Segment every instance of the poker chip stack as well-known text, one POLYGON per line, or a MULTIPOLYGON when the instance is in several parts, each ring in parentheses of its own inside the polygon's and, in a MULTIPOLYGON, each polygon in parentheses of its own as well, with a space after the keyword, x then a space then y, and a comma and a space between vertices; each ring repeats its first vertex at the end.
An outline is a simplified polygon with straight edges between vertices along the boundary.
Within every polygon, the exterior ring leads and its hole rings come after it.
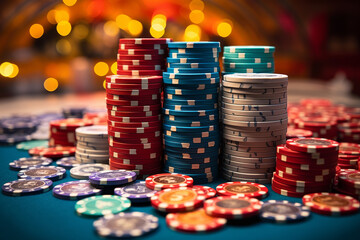
POLYGON ((163 73, 164 87, 164 103, 163 107, 164 119, 163 123, 164 137, 164 172, 185 174, 192 177, 196 184, 210 182, 218 176, 219 132, 219 127, 218 123, 219 119, 217 106, 218 100, 218 89, 220 80, 219 75, 219 66, 218 57, 220 50, 220 42, 174 42, 168 43, 170 56, 168 59, 168 65, 167 72, 163 73))
POLYGON ((338 167, 340 167, 340 169, 358 169, 358 167, 360 160, 360 144, 352 143, 348 143, 342 142, 341 144, 340 142, 338 161, 338 167))
POLYGON ((300 117, 302 118, 295 119, 294 122, 296 128, 306 130, 312 131, 312 133, 313 137, 322 138, 324 138, 336 140, 337 138, 337 119, 333 117, 300 117))
POLYGON ((69 118, 67 119, 63 119, 52 121, 50 123, 50 134, 49 145, 50 147, 61 146, 75 146, 76 144, 75 131, 78 127, 89 126, 93 124, 92 121, 82 119, 78 118, 69 118))
POLYGON ((360 121, 353 121, 355 122, 350 122, 342 123, 337 125, 339 133, 338 138, 339 141, 344 142, 356 143, 360 144, 360 121))
POLYGON ((80 127, 76 129, 76 137, 77 143, 76 148, 76 152, 75 156, 78 161, 82 163, 103 163, 108 164, 109 160, 109 154, 108 133, 107 126, 99 125, 95 125, 91 126, 85 127, 80 127))
POLYGON ((0 144, 12 144, 29 140, 31 140, 31 134, 35 132, 39 122, 37 118, 33 116, 13 116, 9 117, 0 119, 0 144))
POLYGON ((117 75, 106 76, 106 101, 108 113, 108 122, 109 150, 110 158, 109 162, 111 170, 121 169, 132 170, 138 173, 138 179, 144 178, 149 175, 155 174, 161 171, 162 150, 161 139, 161 95, 163 82, 162 73, 166 67, 165 63, 167 54, 167 44, 171 39, 160 39, 141 38, 137 39, 120 39, 117 60, 118 68, 117 75))
POLYGON ((222 83, 222 100, 223 146, 222 151, 223 151, 222 174, 225 179, 231 181, 243 181, 263 183, 270 183, 275 166, 276 158, 276 146, 285 143, 287 127, 287 89, 288 79, 287 75, 266 73, 240 74, 228 74, 224 76, 222 83))
POLYGON ((287 139, 292 138, 300 138, 311 137, 313 136, 313 132, 309 130, 301 129, 292 127, 288 127, 287 130, 286 137, 287 139))
POLYGON ((336 167, 338 158, 338 154, 339 144, 333 140, 318 138, 293 138, 287 140, 285 145, 280 145, 277 147, 276 162, 276 170, 272 182, 272 190, 279 194, 292 197, 301 197, 305 194, 319 192, 327 192, 331 190, 336 171, 336 167))
POLYGON ((224 49, 223 60, 223 64, 224 70, 223 75, 233 73, 274 73, 274 55, 275 47, 271 46, 225 46, 224 49))
POLYGON ((335 189, 339 192, 344 194, 349 195, 359 200, 360 200, 360 171, 352 169, 343 169, 337 174, 338 180, 338 184, 335 189))

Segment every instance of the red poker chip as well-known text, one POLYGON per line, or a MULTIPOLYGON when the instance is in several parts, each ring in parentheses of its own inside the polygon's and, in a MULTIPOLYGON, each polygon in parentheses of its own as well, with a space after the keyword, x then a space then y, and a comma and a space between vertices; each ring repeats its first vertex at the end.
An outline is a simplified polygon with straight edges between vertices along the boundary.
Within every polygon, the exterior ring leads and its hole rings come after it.
POLYGON ((352 165, 356 167, 359 161, 358 159, 353 159, 355 160, 349 159, 340 159, 339 157, 338 162, 340 164, 345 164, 352 165))
POLYGON ((159 152, 156 152, 156 151, 146 154, 138 155, 132 154, 128 154, 119 152, 115 152, 109 151, 110 159, 114 159, 115 161, 118 159, 141 159, 139 158, 148 159, 157 159, 162 156, 160 155, 163 153, 159 152))
POLYGON ((170 38, 120 38, 119 40, 119 44, 133 44, 137 45, 150 44, 167 44, 167 43, 172 41, 172 39, 170 38))
POLYGON ((242 197, 240 198, 236 196, 222 196, 209 199, 204 202, 204 208, 206 213, 211 216, 229 219, 241 219, 254 216, 258 214, 261 208, 262 204, 258 199, 254 198, 242 197))
POLYGON ((310 207, 310 210, 319 214, 328 215, 345 215, 355 213, 359 210, 360 206, 360 202, 352 197, 341 194, 333 193, 326 193, 318 193, 308 194, 304 196, 302 200, 304 205, 310 207))
POLYGON ((147 112, 130 112, 116 111, 108 110, 108 115, 119 117, 147 117, 156 116, 162 113, 161 112, 160 110, 149 111, 147 112))
POLYGON ((332 103, 330 100, 324 99, 311 98, 307 99, 302 99, 300 102, 301 105, 304 106, 309 106, 307 105, 314 106, 324 106, 329 107, 333 104, 332 103))
POLYGON ((326 176, 327 175, 331 175, 335 173, 335 165, 333 168, 319 169, 312 169, 311 171, 307 170, 303 170, 296 168, 286 167, 282 165, 277 164, 276 169, 290 174, 301 175, 310 175, 308 174, 317 175, 322 175, 326 176))
POLYGON ((284 189, 277 188, 276 186, 272 185, 271 187, 274 192, 284 196, 299 198, 303 197, 304 195, 304 193, 298 193, 284 189))
POLYGON ((123 148, 109 147, 109 151, 110 155, 116 158, 118 155, 119 154, 121 155, 126 154, 131 156, 132 155, 143 155, 144 157, 151 154, 157 154, 154 156, 158 156, 159 153, 159 156, 161 152, 161 148, 147 149, 138 149, 134 148, 128 149, 123 148))
POLYGON ((163 55, 167 53, 166 48, 165 50, 163 49, 119 49, 118 52, 118 54, 123 55, 142 55, 146 54, 155 55, 163 55))
POLYGON ((140 44, 142 45, 134 44, 125 44, 121 43, 123 44, 119 44, 119 49, 125 50, 126 49, 167 49, 167 44, 140 44))
POLYGON ((114 132, 119 132, 121 136, 121 133, 133 133, 140 134, 153 133, 157 131, 161 131, 161 126, 149 127, 139 127, 135 128, 117 127, 109 126, 108 129, 109 131, 114 132))
POLYGON ((122 117, 108 116, 108 120, 118 122, 128 123, 137 122, 147 122, 160 121, 161 119, 161 115, 159 114, 158 116, 144 117, 122 117))
POLYGON ((268 191, 267 187, 261 184, 250 182, 227 182, 217 186, 216 189, 218 195, 223 196, 229 196, 246 197, 262 199, 267 197, 268 195, 268 191))
POLYGON ((163 61, 165 60, 165 56, 156 54, 157 55, 146 54, 128 55, 117 54, 117 60, 152 60, 163 61))
POLYGON ((116 138, 151 138, 155 138, 161 136, 161 135, 160 131, 151 132, 143 133, 136 133, 135 130, 136 132, 135 128, 133 133, 127 133, 115 131, 110 131, 109 129, 108 134, 110 136, 112 136, 116 138))
POLYGON ((280 155, 285 155, 289 157, 293 157, 309 159, 313 159, 326 158, 330 156, 330 157, 335 155, 331 152, 329 154, 325 153, 306 153, 292 150, 286 147, 285 144, 283 144, 277 146, 277 153, 282 154, 280 155))
POLYGON ((352 160, 357 159, 360 157, 360 155, 349 155, 339 154, 338 158, 341 159, 348 159, 352 160))
POLYGON ((355 194, 352 192, 342 188, 338 187, 334 187, 334 189, 336 192, 350 196, 360 201, 360 194, 355 194))
POLYGON ((330 191, 331 189, 331 183, 327 185, 323 186, 301 187, 290 185, 285 184, 272 179, 272 186, 274 186, 279 189, 282 189, 297 193, 302 193, 304 194, 318 192, 326 191, 330 191))
POLYGON ((176 188, 168 188, 158 192, 153 196, 151 198, 151 205, 159 211, 172 213, 175 212, 180 212, 191 211, 201 206, 206 198, 206 194, 201 190, 189 187, 180 187, 176 188))
POLYGON ((157 142, 153 141, 155 142, 145 143, 136 144, 132 143, 128 143, 114 142, 112 143, 112 147, 119 148, 129 148, 144 149, 155 149, 160 148, 161 150, 161 146, 162 146, 160 141, 157 142))
POLYGON ((191 187, 193 184, 193 179, 190 177, 182 174, 172 173, 161 173, 163 174, 159 174, 153 175, 147 178, 145 182, 147 187, 153 190, 160 190, 170 188, 187 187, 191 187))
POLYGON ((116 84, 158 84, 162 83, 163 79, 162 76, 153 76, 141 77, 131 76, 113 75, 108 75, 110 76, 106 76, 106 82, 116 84))
POLYGON ((130 128, 145 127, 143 128, 150 127, 158 127, 162 126, 162 122, 161 121, 145 122, 126 123, 121 122, 117 122, 108 120, 107 122, 109 127, 122 128, 130 128))
POLYGON ((111 147, 114 142, 125 143, 137 144, 144 143, 148 143, 161 141, 161 136, 159 135, 158 137, 144 138, 118 138, 111 136, 109 136, 108 141, 109 139, 109 144, 111 147))
POLYGON ((342 169, 355 169, 356 167, 354 165, 342 164, 338 164, 338 166, 342 169))
POLYGON ((29 154, 33 156, 38 156, 52 158, 65 157, 70 156, 74 156, 76 151, 76 147, 68 146, 70 147, 65 146, 63 147, 48 147, 50 148, 44 147, 36 147, 29 150, 29 154))
POLYGON ((339 143, 335 141, 323 138, 294 138, 292 139, 288 139, 286 142, 286 147, 292 150, 297 151, 308 153, 319 153, 330 152, 334 152, 338 151, 339 147, 339 143))
POLYGON ((297 181, 303 181, 318 182, 320 183, 325 182, 332 181, 332 180, 334 176, 329 174, 327 175, 304 175, 292 174, 276 169, 276 172, 275 172, 279 177, 297 181))
POLYGON ((360 189, 360 171, 356 170, 340 170, 339 174, 338 172, 338 177, 339 183, 341 182, 345 185, 353 188, 360 189))
POLYGON ((302 129, 298 129, 290 127, 288 127, 287 130, 286 137, 289 138, 298 138, 311 137, 313 136, 313 132, 309 130, 302 129))
POLYGON ((216 230, 222 228, 226 224, 227 220, 223 218, 218 218, 209 216, 205 212, 203 208, 193 211, 189 212, 171 213, 166 215, 166 222, 170 229, 186 232, 207 232, 216 230))
POLYGON ((117 70, 117 74, 119 75, 123 75, 140 76, 153 76, 155 75, 162 76, 163 71, 161 70, 117 70))
POLYGON ((212 187, 197 185, 192 186, 193 188, 198 189, 202 191, 206 194, 206 199, 209 199, 215 197, 217 193, 215 189, 211 188, 212 187))
POLYGON ((337 158, 338 159, 336 155, 329 158, 311 158, 293 157, 284 155, 277 153, 276 156, 276 158, 282 161, 291 163, 300 164, 321 165, 319 166, 324 165, 333 164, 337 162, 337 158))
POLYGON ((162 90, 160 87, 159 89, 155 88, 156 89, 132 89, 134 90, 126 89, 106 89, 106 93, 116 95, 137 96, 142 96, 155 94, 159 94, 163 91, 162 90))
POLYGON ((93 125, 93 122, 90 120, 74 118, 69 118, 67 119, 55 120, 50 122, 50 128, 54 128, 62 130, 72 130, 77 128, 80 127, 93 125))
POLYGON ((113 89, 130 90, 143 90, 154 89, 158 89, 162 87, 162 83, 154 83, 136 84, 122 84, 106 82, 106 88, 109 89, 113 89))
POLYGON ((281 177, 275 173, 274 172, 273 178, 275 181, 280 183, 283 184, 292 186, 297 187, 307 188, 316 187, 330 186, 331 183, 332 185, 332 179, 330 179, 327 181, 318 182, 310 181, 295 180, 282 177, 281 177))
POLYGON ((159 102, 160 104, 161 94, 159 93, 149 95, 137 96, 121 95, 111 94, 107 93, 106 96, 107 99, 116 100, 125 100, 127 101, 132 100, 136 100, 140 99, 145 100, 159 100, 159 102))
POLYGON ((167 68, 163 65, 149 65, 141 66, 125 65, 119 65, 118 63, 117 68, 119 70, 125 70, 125 71, 129 70, 133 71, 134 70, 150 70, 165 71, 166 69, 167 68))
POLYGON ((334 127, 337 123, 335 118, 323 117, 303 117, 299 119, 295 119, 295 124, 301 128, 308 127, 313 127, 317 128, 318 127, 329 128, 334 127))
POLYGON ((339 154, 352 155, 359 155, 360 157, 360 144, 353 143, 349 143, 341 142, 339 148, 339 154))
POLYGON ((360 122, 348 122, 344 123, 338 124, 338 128, 340 129, 344 129, 359 128, 360 126, 360 122))
MULTIPOLYGON (((133 112, 143 112, 152 111, 156 110, 161 109, 161 106, 158 102, 157 104, 141 106, 119 106, 108 104, 106 105, 108 110, 109 109, 115 111, 133 112)), ((107 117, 107 114, 106 115, 107 117)))
POLYGON ((107 99, 106 97, 106 104, 109 104, 117 106, 140 106, 151 105, 158 104, 159 102, 159 100, 144 100, 140 98, 137 100, 117 100, 107 99))
POLYGON ((330 164, 323 165, 305 164, 299 164, 295 163, 287 162, 280 160, 277 157, 276 161, 276 165, 279 166, 279 165, 283 167, 288 168, 297 169, 305 171, 313 171, 315 172, 324 169, 331 169, 336 167, 337 163, 338 162, 334 162, 330 164))

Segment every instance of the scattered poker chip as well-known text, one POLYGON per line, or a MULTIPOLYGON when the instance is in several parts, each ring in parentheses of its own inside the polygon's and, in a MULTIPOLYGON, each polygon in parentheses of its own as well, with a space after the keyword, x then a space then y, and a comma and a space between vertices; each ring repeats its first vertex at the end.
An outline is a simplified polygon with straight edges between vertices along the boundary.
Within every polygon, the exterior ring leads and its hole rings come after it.
POLYGON ((102 171, 93 173, 89 176, 89 180, 92 184, 109 186, 107 185, 120 185, 132 182, 136 180, 136 173, 131 171, 123 170, 104 170, 106 171, 102 171))
POLYGON ((151 198, 151 205, 159 211, 166 212, 178 212, 191 211, 201 206, 203 202, 206 198, 206 194, 201 190, 196 189, 187 187, 179 187, 173 189, 169 188, 158 192, 153 196, 151 198))
POLYGON ((209 199, 215 197, 217 193, 216 190, 210 187, 206 186, 199 185, 195 185, 191 187, 197 189, 198 189, 205 192, 206 196, 206 199, 209 199))
POLYGON ((222 228, 226 224, 227 220, 223 218, 212 217, 205 213, 204 209, 201 208, 190 212, 173 213, 167 214, 166 218, 166 222, 169 227, 174 230, 182 231, 187 232, 207 232, 216 230, 222 228))
POLYGON ((114 189, 114 193, 117 195, 122 196, 128 198, 131 202, 136 203, 143 203, 150 202, 151 197, 155 195, 154 194, 158 192, 159 191, 149 189, 145 184, 145 181, 138 181, 140 182, 136 182, 120 187, 114 189))
POLYGON ((293 203, 288 201, 282 200, 284 201, 276 200, 270 200, 265 202, 264 202, 260 210, 260 218, 264 220, 273 222, 280 223, 292 222, 302 220, 310 216, 310 208, 299 203, 293 203))
POLYGON ((81 165, 81 161, 80 161, 74 157, 66 157, 62 158, 56 161, 56 163, 57 165, 66 169, 70 169, 77 166, 81 165))
POLYGON ((222 196, 210 199, 209 199, 204 202, 204 208, 206 213, 211 216, 215 217, 219 217, 229 219, 240 219, 252 217, 257 215, 262 206, 262 202, 261 202, 255 198, 251 198, 243 197, 240 198, 236 196, 222 196))
POLYGON ((26 169, 19 171, 18 176, 19 178, 26 179, 49 179, 53 181, 59 180, 65 177, 66 171, 67 170, 61 167, 49 166, 38 166, 36 167, 30 167, 26 169))
POLYGON ((79 200, 88 197, 101 194, 101 189, 94 188, 90 183, 88 180, 80 180, 78 181, 72 181, 63 183, 55 186, 52 191, 53 195, 58 198, 68 200, 79 200))
POLYGON ((116 214, 126 210, 131 206, 130 200, 124 197, 112 195, 103 195, 99 196, 94 196, 83 199, 78 201, 75 205, 75 209, 78 214, 82 216, 90 216, 94 217, 106 215, 111 214, 116 214))
POLYGON ((52 162, 52 160, 48 158, 42 157, 24 157, 26 158, 21 158, 12 162, 9 163, 9 165, 10 169, 14 170, 18 170, 27 169, 31 167, 46 166, 50 165, 52 162))
POLYGON ((252 182, 229 182, 218 185, 216 188, 217 193, 221 196, 228 196, 247 197, 261 199, 266 198, 268 195, 268 188, 264 185, 252 182))
POLYGON ((2 186, 2 190, 4 194, 11 196, 20 196, 36 194, 45 192, 49 191, 53 183, 51 180, 47 179, 19 179, 14 181, 6 183, 2 186))
POLYGON ((28 141, 20 143, 16 145, 16 148, 22 150, 27 150, 27 151, 33 148, 38 147, 48 147, 48 141, 46 140, 31 140, 33 141, 28 141))
POLYGON ((154 190, 160 190, 168 188, 189 187, 193 186, 193 179, 190 177, 186 175, 173 173, 161 173, 163 174, 158 174, 147 177, 145 181, 147 187, 154 190))
POLYGON ((334 216, 345 215, 355 213, 359 210, 360 206, 360 202, 352 197, 341 194, 333 193, 314 193, 312 194, 308 194, 303 196, 302 200, 304 205, 310 207, 310 210, 316 213, 324 215, 330 215, 334 216))
POLYGON ((114 215, 107 215, 95 221, 93 225, 99 235, 103 237, 126 238, 135 237, 139 237, 149 233, 157 229, 159 225, 158 218, 152 215, 146 213, 140 212, 133 212, 125 213, 121 212, 121 213, 114 215))
POLYGON ((70 173, 71 177, 78 179, 80 179, 87 180, 91 174, 102 171, 108 170, 110 169, 109 165, 105 164, 96 163, 94 164, 82 164, 78 166, 74 167, 70 169, 70 173))
POLYGON ((292 139, 288 139, 286 142, 286 147, 287 147, 292 150, 301 152, 310 153, 318 153, 327 152, 338 151, 339 147, 339 143, 335 141, 323 138, 294 138, 292 139))
POLYGON ((75 147, 66 147, 60 146, 58 147, 36 147, 29 150, 29 154, 33 156, 39 156, 51 158, 57 158, 71 156, 75 155, 76 149, 75 147))

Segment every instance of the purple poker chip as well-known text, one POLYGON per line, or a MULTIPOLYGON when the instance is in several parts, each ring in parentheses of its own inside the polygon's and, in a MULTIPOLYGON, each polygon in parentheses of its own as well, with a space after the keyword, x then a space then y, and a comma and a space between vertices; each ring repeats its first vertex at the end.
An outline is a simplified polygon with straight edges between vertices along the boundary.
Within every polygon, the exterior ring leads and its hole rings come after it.
POLYGON ((51 180, 47 179, 19 179, 14 181, 6 183, 2 186, 2 190, 5 195, 14 196, 20 196, 31 195, 45 192, 49 191, 49 190, 53 183, 51 180))
POLYGON ((56 164, 61 167, 68 169, 81 165, 81 162, 77 159, 75 158, 77 157, 65 157, 63 158, 62 158, 56 161, 56 164))
POLYGON ((132 171, 122 170, 104 170, 106 171, 102 171, 94 173, 89 176, 89 180, 92 184, 105 186, 112 185, 119 185, 128 183, 132 182, 136 180, 136 173, 132 171))
POLYGON ((145 181, 139 181, 127 185, 122 187, 115 188, 114 191, 115 194, 121 196, 128 198, 131 202, 141 203, 150 202, 151 197, 158 191, 150 189, 146 186, 145 181))
POLYGON ((88 180, 80 180, 78 181, 72 181, 63 183, 55 186, 52 191, 53 195, 54 196, 60 199, 71 200, 79 200, 88 197, 98 195, 102 193, 102 190, 96 188, 92 186, 88 180))
POLYGON ((36 156, 37 157, 33 157, 19 158, 19 159, 9 163, 9 165, 10 169, 15 170, 20 170, 27 169, 31 167, 46 166, 50 165, 52 163, 52 159, 49 158, 36 156))
POLYGON ((45 178, 54 181, 64 178, 66 171, 67 170, 61 167, 49 166, 40 166, 38 167, 31 167, 27 169, 19 171, 18 176, 19 178, 28 179, 43 179, 45 178))

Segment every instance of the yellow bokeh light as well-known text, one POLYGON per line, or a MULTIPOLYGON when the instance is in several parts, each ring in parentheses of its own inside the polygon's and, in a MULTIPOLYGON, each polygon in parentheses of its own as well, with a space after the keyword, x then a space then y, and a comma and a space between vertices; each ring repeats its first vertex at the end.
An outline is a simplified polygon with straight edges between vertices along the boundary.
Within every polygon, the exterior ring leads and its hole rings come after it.
POLYGON ((76 0, 63 0, 63 3, 68 6, 70 7, 71 6, 76 5, 74 4, 78 1, 76 0))
POLYGON ((118 27, 124 30, 127 30, 128 28, 129 23, 131 20, 132 19, 128 16, 124 14, 121 14, 116 17, 116 23, 118 27))
POLYGON ((150 29, 150 33, 152 37, 156 38, 160 38, 164 35, 165 31, 164 29, 160 31, 158 31, 152 27, 150 29))
POLYGON ((43 34, 44 33, 44 29, 42 25, 40 24, 34 24, 30 27, 29 31, 30 35, 34 38, 36 39, 40 38, 43 34))
POLYGON ((128 25, 128 29, 129 33, 133 36, 137 36, 141 34, 143 30, 143 26, 142 23, 136 20, 131 20, 128 25))
POLYGON ((114 62, 111 66, 111 71, 113 74, 117 74, 117 62, 114 62))
POLYGON ((109 66, 104 62, 99 62, 95 64, 94 69, 95 74, 99 76, 104 76, 108 73, 109 69, 109 66))
POLYGON ((66 36, 70 33, 72 28, 70 23, 66 21, 62 21, 58 23, 56 28, 58 33, 62 36, 66 36))
POLYGON ((12 64, 12 73, 7 77, 11 78, 15 78, 18 74, 19 72, 19 68, 16 64, 12 64))
POLYGON ((204 8, 204 2, 200 0, 194 0, 190 2, 189 6, 190 10, 198 10, 202 11, 204 8))
POLYGON ((192 22, 196 24, 197 24, 201 23, 204 19, 204 13, 200 10, 194 10, 190 12, 189 17, 192 22))
POLYGON ((58 84, 59 84, 57 80, 54 78, 48 78, 44 81, 44 85, 43 83, 45 89, 49 92, 53 92, 54 91, 58 88, 58 84))
POLYGON ((63 55, 69 55, 71 52, 72 48, 70 42, 66 39, 61 39, 59 40, 58 40, 56 44, 56 48, 59 53, 63 55))
POLYGON ((3 62, 0 66, 0 74, 4 76, 5 70, 8 65, 12 63, 7 62, 3 62))
POLYGON ((217 27, 217 32, 219 36, 224 37, 224 38, 229 36, 230 35, 232 31, 232 27, 231 24, 225 21, 220 23, 219 23, 217 27))
POLYGON ((83 24, 79 24, 75 26, 72 31, 72 35, 75 36, 73 37, 79 40, 85 39, 88 35, 89 34, 89 30, 87 26, 83 24))
POLYGON ((55 19, 56 10, 50 10, 47 14, 47 20, 50 22, 48 23, 55 24, 57 23, 55 19))
POLYGON ((103 88, 106 89, 106 80, 104 80, 103 83, 103 88))
POLYGON ((199 26, 195 25, 189 25, 185 30, 185 32, 184 37, 185 41, 200 41, 201 35, 201 30, 199 26))
POLYGON ((118 27, 116 22, 114 21, 107 21, 104 25, 104 30, 105 34, 109 35, 107 36, 112 36, 114 37, 118 35, 119 33, 119 27, 118 27))
POLYGON ((62 21, 69 21, 69 13, 65 10, 56 10, 55 13, 55 20, 58 24, 59 23, 62 21))
POLYGON ((3 62, 0 66, 0 74, 4 76, 4 77, 13 78, 17 76, 19 72, 19 69, 17 65, 9 62, 3 62))

